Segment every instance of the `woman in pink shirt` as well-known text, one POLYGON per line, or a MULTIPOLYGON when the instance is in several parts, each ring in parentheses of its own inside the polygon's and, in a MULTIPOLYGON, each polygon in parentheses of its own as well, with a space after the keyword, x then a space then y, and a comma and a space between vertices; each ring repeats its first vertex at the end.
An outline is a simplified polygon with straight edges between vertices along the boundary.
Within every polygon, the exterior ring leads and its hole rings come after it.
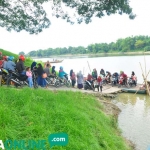
POLYGON ((30 67, 27 67, 26 70, 26 76, 28 76, 29 87, 31 87, 32 89, 33 85, 32 74, 30 67))

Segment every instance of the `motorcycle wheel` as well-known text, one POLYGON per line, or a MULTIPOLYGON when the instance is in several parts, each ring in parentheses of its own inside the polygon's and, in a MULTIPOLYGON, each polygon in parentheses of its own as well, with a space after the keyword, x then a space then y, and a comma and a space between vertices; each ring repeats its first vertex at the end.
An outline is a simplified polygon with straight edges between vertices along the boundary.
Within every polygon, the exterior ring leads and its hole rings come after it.
POLYGON ((7 85, 8 87, 16 87, 17 88, 19 85, 16 82, 14 82, 15 81, 15 77, 10 77, 7 79, 7 85), (13 81, 14 80, 14 81, 13 81))
POLYGON ((36 79, 33 79, 33 86, 36 90, 38 88, 38 84, 36 79))
POLYGON ((66 81, 66 86, 69 87, 71 86, 71 84, 69 80, 66 81))
POLYGON ((86 85, 84 85, 84 90, 87 90, 88 88, 88 86, 86 85))
POLYGON ((57 81, 54 83, 54 85, 56 88, 60 87, 60 83, 61 82, 57 81))

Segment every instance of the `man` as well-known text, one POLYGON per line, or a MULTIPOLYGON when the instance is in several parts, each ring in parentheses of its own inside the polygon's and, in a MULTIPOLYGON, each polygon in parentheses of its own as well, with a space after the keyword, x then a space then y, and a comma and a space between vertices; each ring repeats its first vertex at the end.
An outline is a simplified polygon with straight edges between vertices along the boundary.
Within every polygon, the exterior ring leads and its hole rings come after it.
POLYGON ((16 64, 13 62, 14 57, 13 56, 9 56, 11 57, 8 57, 8 62, 6 64, 6 69, 8 70, 15 71, 16 64))
POLYGON ((19 60, 16 64, 16 68, 19 74, 24 74, 25 69, 24 65, 25 57, 22 55, 20 55, 19 58, 19 60))

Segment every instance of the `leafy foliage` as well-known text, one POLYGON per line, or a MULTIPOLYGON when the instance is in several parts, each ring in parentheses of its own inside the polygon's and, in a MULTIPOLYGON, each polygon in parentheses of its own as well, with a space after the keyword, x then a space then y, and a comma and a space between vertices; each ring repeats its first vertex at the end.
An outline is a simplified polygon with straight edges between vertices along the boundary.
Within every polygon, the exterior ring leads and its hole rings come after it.
POLYGON ((13 30, 12 29, 18 32, 22 30, 24 30, 32 34, 41 32, 43 28, 45 28, 49 27, 50 23, 49 19, 46 17, 46 13, 42 6, 42 5, 46 0, 29 0, 31 1, 23 0, 0 0, 0 26, 3 27, 7 27, 5 28, 9 31, 13 30))
POLYGON ((74 15, 78 23, 84 22, 87 23, 91 22, 93 16, 101 18, 105 15, 109 15, 117 13, 121 15, 122 13, 128 14, 130 19, 134 19, 135 15, 132 13, 132 9, 129 5, 129 0, 52 0, 0 0, 0 26, 4 28, 5 26, 8 31, 14 30, 18 32, 24 30, 32 34, 36 34, 40 32, 45 28, 48 28, 50 24, 50 20, 47 17, 46 11, 45 11, 43 7, 43 3, 50 1, 52 4, 53 15, 57 17, 57 18, 61 17, 62 19, 66 19, 66 21, 71 23, 72 24, 74 23, 71 17, 68 13, 64 11, 67 7, 73 9, 74 11, 74 15))
POLYGON ((41 56, 39 57, 44 57, 52 55, 57 55, 74 54, 79 54, 100 53, 117 52, 130 52, 141 51, 145 50, 146 51, 150 51, 150 37, 146 36, 136 36, 134 37, 128 37, 124 39, 119 39, 114 43, 115 42, 107 43, 99 43, 88 45, 87 48, 86 48, 82 46, 75 47, 71 47, 71 46, 67 48, 66 47, 62 48, 54 48, 56 49, 49 48, 45 50, 42 50, 32 51, 27 54, 32 57, 41 56))

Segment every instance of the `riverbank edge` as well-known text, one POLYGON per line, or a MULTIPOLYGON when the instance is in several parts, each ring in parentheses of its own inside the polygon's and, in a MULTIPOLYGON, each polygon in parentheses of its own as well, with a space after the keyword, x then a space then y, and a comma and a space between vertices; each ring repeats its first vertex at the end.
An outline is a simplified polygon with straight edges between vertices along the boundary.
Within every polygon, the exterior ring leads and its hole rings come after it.
MULTIPOLYGON (((108 94, 98 93, 92 92, 94 93, 88 92, 82 92, 80 91, 82 94, 89 95, 93 96, 95 99, 96 100, 98 100, 103 107, 103 111, 106 116, 112 117, 114 121, 117 125, 116 130, 118 135, 121 136, 126 144, 127 145, 133 150, 137 150, 135 149, 135 145, 134 143, 123 136, 122 136, 121 132, 123 131, 118 127, 118 117, 121 111, 118 106, 113 103, 112 104, 112 99, 118 96, 119 93, 123 93, 120 91, 119 92, 112 94, 108 94)), ((55 92, 59 91, 56 89, 51 90, 54 92, 55 92)), ((79 91, 75 91, 73 92, 77 92, 79 91)), ((47 90, 49 90, 48 88, 47 90)), ((63 89, 62 91, 64 91, 63 89)))
POLYGON ((80 58, 84 57, 82 58, 87 57, 111 57, 115 56, 113 57, 118 56, 137 56, 150 55, 150 52, 145 52, 139 51, 141 52, 126 52, 112 53, 104 53, 90 54, 73 54, 59 55, 55 55, 40 57, 30 57, 33 59, 48 58, 58 58, 62 57, 60 58, 65 57, 63 58, 67 57, 65 58, 71 57, 69 58, 82 57, 80 58))
POLYGON ((112 116, 115 120, 117 123, 117 130, 119 130, 118 133, 124 140, 126 144, 130 146, 133 150, 137 150, 135 149, 135 145, 134 143, 123 136, 122 136, 121 132, 123 131, 118 127, 118 117, 121 111, 121 109, 119 109, 119 107, 113 103, 112 104, 112 99, 117 96, 118 93, 122 93, 120 92, 119 92, 115 94, 104 94, 104 95, 101 93, 83 93, 85 94, 89 94, 96 98, 96 100, 97 100, 102 104, 103 108, 103 112, 104 112, 106 116, 112 116))

